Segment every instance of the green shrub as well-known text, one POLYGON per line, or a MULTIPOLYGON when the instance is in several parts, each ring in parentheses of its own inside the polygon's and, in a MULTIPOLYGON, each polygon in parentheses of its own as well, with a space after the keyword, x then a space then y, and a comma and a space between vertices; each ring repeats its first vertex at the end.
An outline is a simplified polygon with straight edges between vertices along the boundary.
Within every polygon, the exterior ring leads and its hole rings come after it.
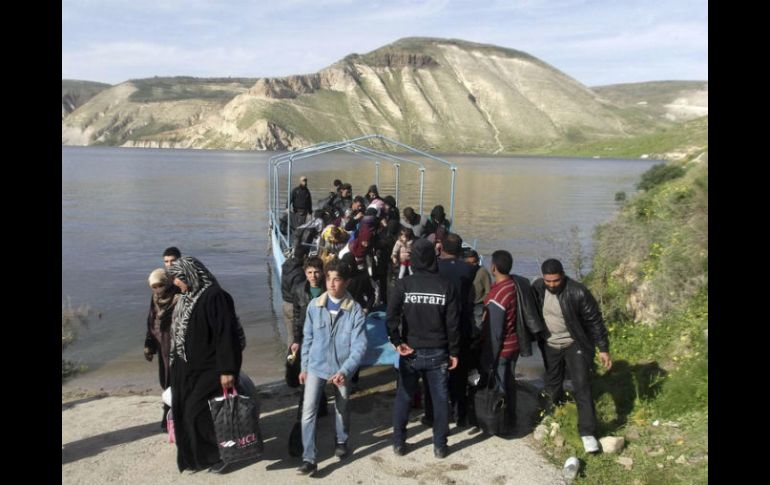
POLYGON ((680 165, 661 163, 662 164, 657 164, 652 167, 642 175, 641 181, 637 184, 637 188, 641 190, 648 190, 665 182, 683 176, 686 170, 680 165))

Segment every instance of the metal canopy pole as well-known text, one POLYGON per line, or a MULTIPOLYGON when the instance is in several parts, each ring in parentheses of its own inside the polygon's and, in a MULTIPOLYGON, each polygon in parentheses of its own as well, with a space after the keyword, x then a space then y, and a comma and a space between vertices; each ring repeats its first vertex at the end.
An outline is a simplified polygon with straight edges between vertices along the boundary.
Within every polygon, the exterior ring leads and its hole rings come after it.
POLYGON ((394 164, 395 168, 395 194, 396 204, 398 207, 399 195, 400 172, 400 166, 399 162, 394 164))
POLYGON ((420 184, 419 207, 419 213, 422 217, 423 212, 423 208, 424 186, 424 179, 425 169, 421 167, 420 172, 420 184))
POLYGON ((453 225, 454 223, 454 212, 455 194, 455 190, 456 166, 451 168, 452 173, 451 178, 451 187, 450 210, 450 220, 453 225))
POLYGON ((378 161, 374 163, 376 164, 376 172, 375 183, 379 189, 380 180, 379 182, 380 176, 380 162, 378 161))
POLYGON ((287 190, 287 221, 286 240, 287 246, 290 245, 290 238, 292 217, 291 204, 291 186, 292 170, 293 158, 290 157, 288 165, 287 190))

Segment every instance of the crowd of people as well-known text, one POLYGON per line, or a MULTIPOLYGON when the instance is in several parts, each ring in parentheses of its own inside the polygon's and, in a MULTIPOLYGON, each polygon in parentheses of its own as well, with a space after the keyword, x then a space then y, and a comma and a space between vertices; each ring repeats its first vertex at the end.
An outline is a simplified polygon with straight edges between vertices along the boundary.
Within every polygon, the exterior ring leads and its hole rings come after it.
MULTIPOLYGON (((427 217, 408 206, 400 211, 393 196, 380 196, 377 185, 371 185, 363 196, 353 196, 352 185, 338 180, 315 208, 305 175, 290 196, 284 221, 293 236, 280 272, 287 353, 300 361, 297 378, 301 386, 297 426, 301 433, 302 462, 298 473, 312 476, 317 469, 316 418, 326 413, 326 389, 329 385, 334 396, 335 455, 341 459, 349 455, 350 417, 349 402, 367 346, 366 315, 385 308, 388 338, 398 353, 397 387, 393 416, 393 451, 398 457, 410 452, 405 430, 411 408, 424 407, 423 425, 432 426, 434 455, 439 459, 448 456, 449 423, 460 427, 477 425, 473 392, 482 386, 494 387, 507 398, 502 435, 513 435, 516 428, 516 394, 515 369, 518 358, 532 355, 532 343, 538 344, 546 369, 544 394, 549 407, 564 403, 565 370, 569 372, 578 409, 578 427, 586 452, 600 452, 596 434, 596 419, 590 384, 596 349, 601 363, 608 370, 612 365, 606 328, 596 300, 584 285, 566 276, 561 262, 550 258, 541 265, 542 277, 533 282, 511 272, 514 260, 506 249, 492 252, 488 271, 480 262, 478 252, 464 246, 441 205, 436 205, 427 217), (478 371, 479 383, 468 377, 478 371)), ((201 262, 171 247, 162 254, 166 268, 155 269, 148 278, 152 291, 144 353, 149 361, 157 354, 161 387, 171 389, 179 469, 205 469, 220 474, 229 465, 220 460, 211 416, 205 403, 212 396, 236 385, 246 340, 231 297, 201 262)), ((165 406, 162 427, 167 422, 165 406)))

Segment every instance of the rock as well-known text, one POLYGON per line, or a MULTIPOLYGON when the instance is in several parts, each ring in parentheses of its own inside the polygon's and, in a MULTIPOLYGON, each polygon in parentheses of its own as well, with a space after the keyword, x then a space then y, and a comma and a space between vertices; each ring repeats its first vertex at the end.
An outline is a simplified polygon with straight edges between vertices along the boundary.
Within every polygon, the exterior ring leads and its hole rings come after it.
POLYGON ((619 453, 623 448, 625 444, 625 437, 606 436, 599 439, 603 453, 619 453))
POLYGON ((554 443, 557 448, 560 448, 564 446, 565 441, 564 437, 560 434, 557 434, 554 438, 554 443))
POLYGON ((662 463, 658 463, 657 465, 656 463, 657 468, 662 469, 664 468, 664 465, 662 463))
POLYGON ((684 455, 680 455, 675 461, 675 463, 680 464, 687 464, 687 460, 685 456, 684 455))
POLYGON ((662 447, 660 447, 656 450, 650 451, 647 452, 648 456, 658 456, 662 455, 665 451, 666 450, 662 447))
POLYGON ((672 455, 667 455, 666 457, 666 461, 671 461, 675 459, 676 458, 672 455))
POLYGON ((637 429, 631 429, 625 435, 627 439, 632 440, 636 440, 640 438, 640 435, 637 429))
POLYGON ((633 465, 633 459, 629 457, 618 457, 616 461, 627 469, 631 469, 633 465))
POLYGON ((654 422, 653 420, 652 426, 656 427, 660 425, 660 421, 659 420, 655 420, 654 422))
POLYGON ((560 428, 560 425, 557 423, 552 423, 551 427, 550 436, 551 438, 555 438, 560 428))
POLYGON ((547 437, 548 433, 547 427, 541 424, 536 427, 534 431, 533 436, 536 441, 542 441, 547 437))
POLYGON ((663 423, 663 427, 664 426, 676 428, 680 427, 679 423, 678 423, 671 421, 667 421, 663 423))

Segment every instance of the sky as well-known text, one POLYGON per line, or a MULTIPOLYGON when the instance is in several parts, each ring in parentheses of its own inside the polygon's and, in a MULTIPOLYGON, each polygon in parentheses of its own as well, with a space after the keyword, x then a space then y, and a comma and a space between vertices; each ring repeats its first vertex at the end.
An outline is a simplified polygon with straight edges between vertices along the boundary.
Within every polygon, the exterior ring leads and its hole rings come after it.
POLYGON ((62 0, 62 78, 86 80, 115 84, 131 79, 159 76, 232 77, 273 77, 316 72, 352 53, 366 53, 404 37, 429 37, 452 38, 516 49, 535 56, 588 86, 660 80, 708 80, 708 0, 278 0, 62 0))

